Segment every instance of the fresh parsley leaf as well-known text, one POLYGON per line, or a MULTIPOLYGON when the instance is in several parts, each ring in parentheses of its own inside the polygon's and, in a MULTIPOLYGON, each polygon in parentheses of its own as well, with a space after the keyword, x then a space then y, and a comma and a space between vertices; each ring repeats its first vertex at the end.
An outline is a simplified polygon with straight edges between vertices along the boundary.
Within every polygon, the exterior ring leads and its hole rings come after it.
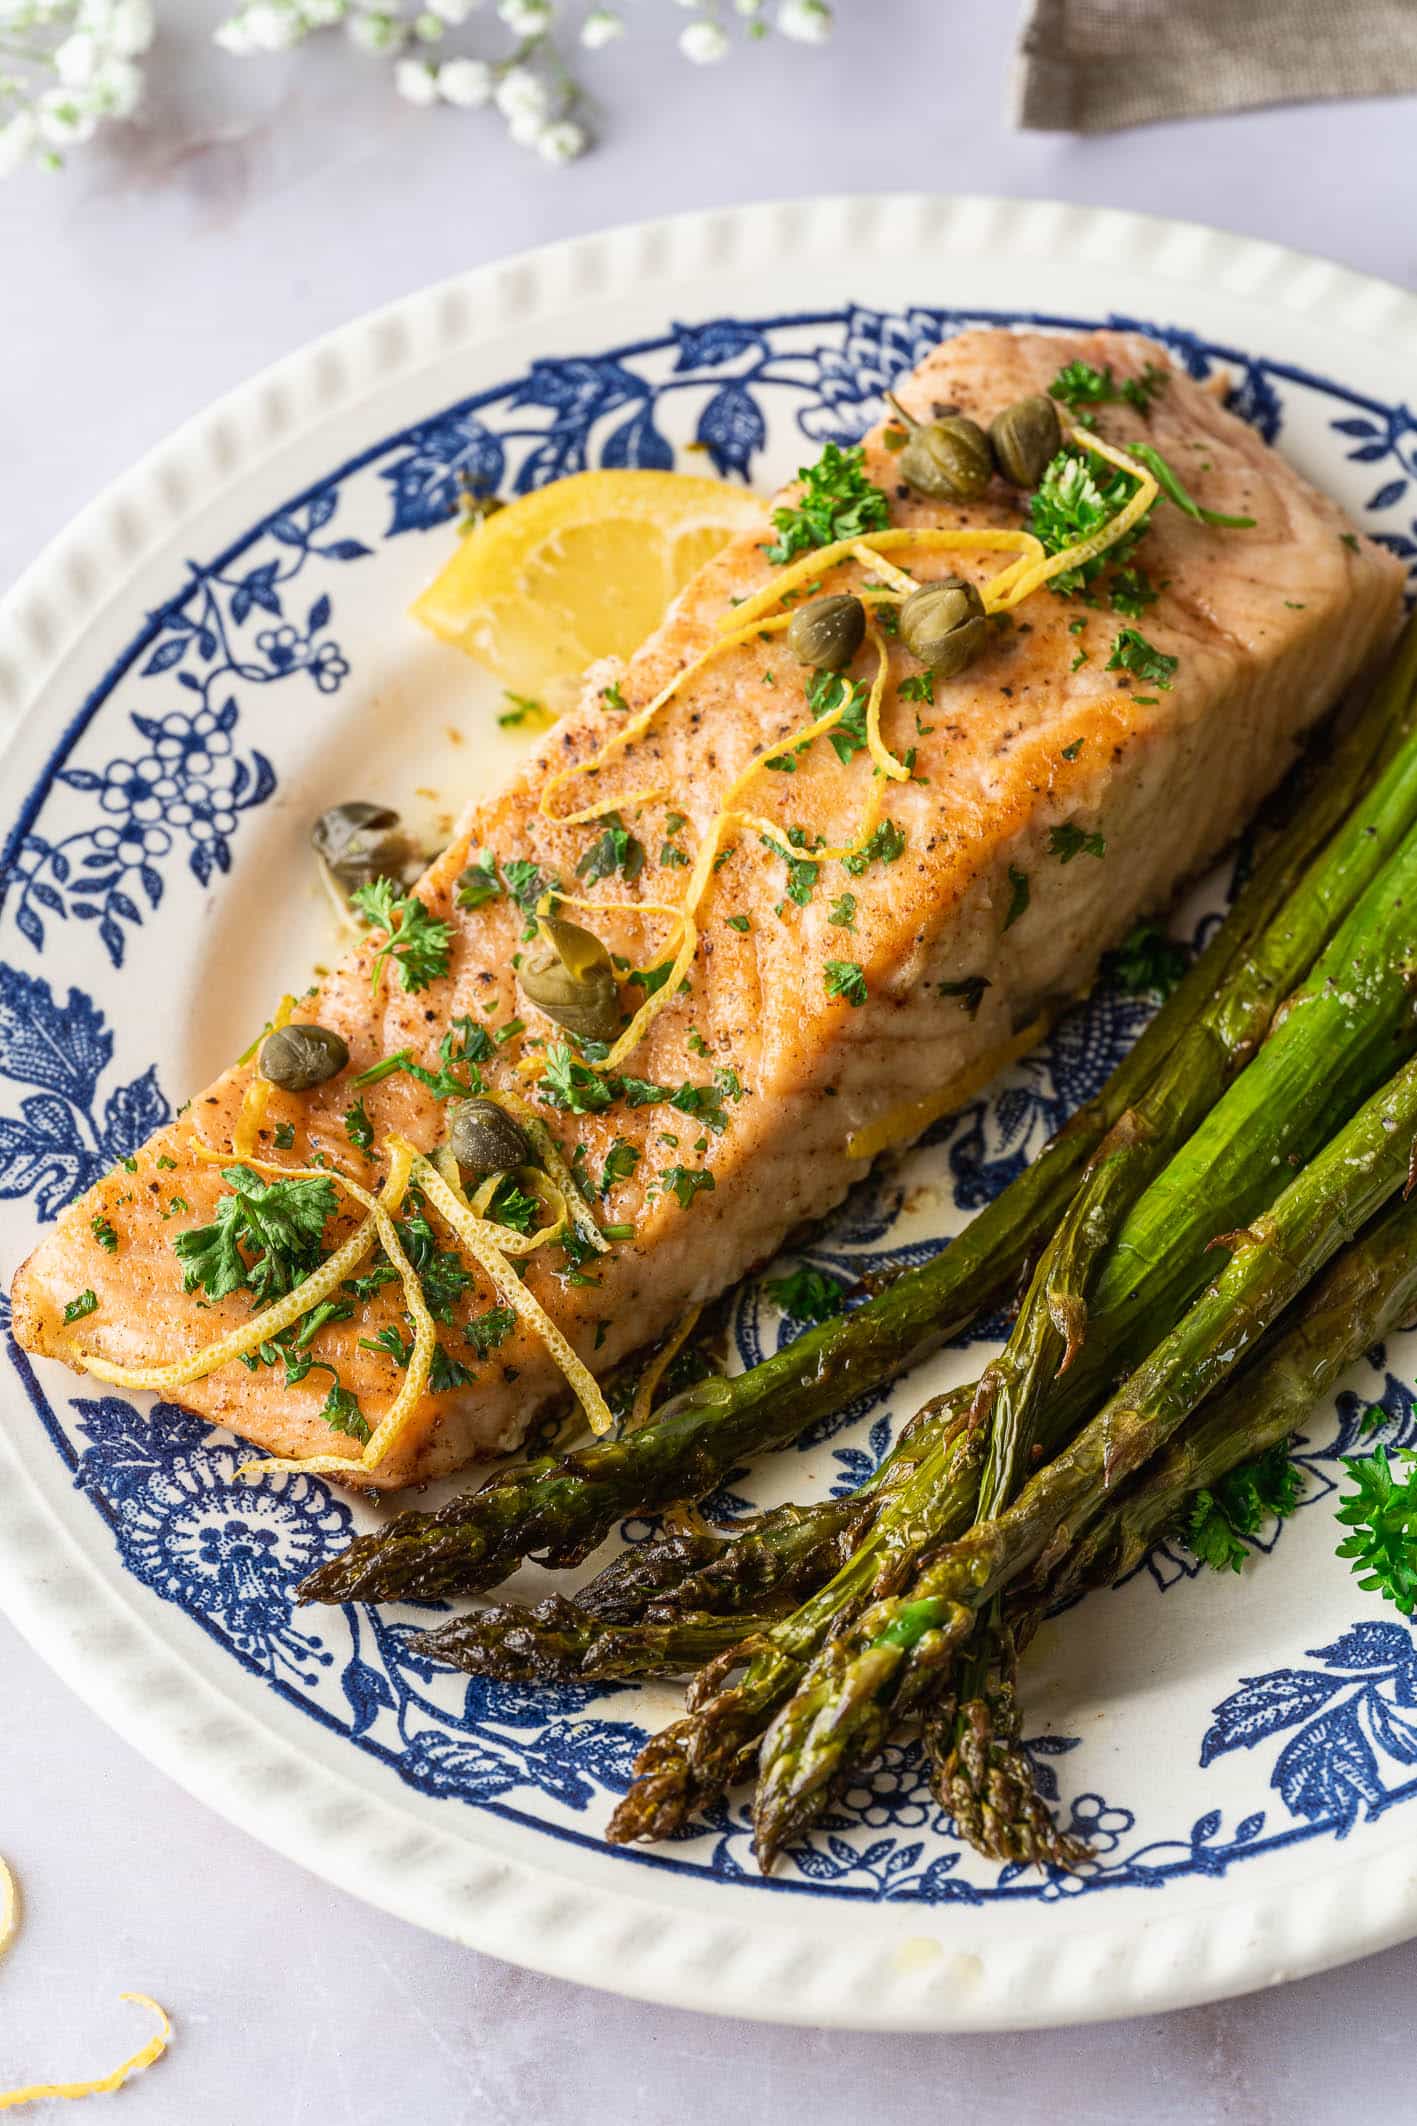
POLYGON ((765 1280, 763 1290, 768 1299, 785 1314, 798 1321, 816 1323, 832 1318, 841 1312, 844 1302, 844 1289, 836 1278, 809 1265, 803 1265, 782 1278, 765 1280))
POLYGON ((1030 904, 1031 891, 1029 875, 1010 864, 1008 871, 1010 890, 1010 900, 1002 928, 1005 933, 1025 914, 1030 904))
POLYGON ((319 1414, 332 1431, 352 1438, 361 1443, 366 1443, 370 1436, 370 1428, 353 1393, 336 1381, 332 1385, 319 1414))
POLYGON ((618 682, 613 682, 601 689, 601 699, 607 708, 619 713, 627 713, 629 706, 618 682))
POLYGON ((985 992, 992 985, 988 978, 978 974, 955 981, 942 981, 939 985, 941 996, 956 997, 971 1019, 976 1017, 985 992))
POLYGON ((856 753, 867 748, 866 721, 868 690, 863 682, 846 680, 842 674, 823 670, 813 675, 806 688, 807 705, 812 719, 816 720, 840 707, 842 713, 838 722, 826 735, 841 762, 848 765, 856 753))
POLYGON ((111 1222, 105 1214, 94 1214, 90 1222, 93 1237, 104 1250, 110 1253, 116 1252, 118 1247, 118 1236, 111 1222))
POLYGON ((850 930, 854 927, 854 923, 857 910, 857 903, 855 895, 848 891, 842 893, 828 911, 828 920, 832 925, 850 930))
POLYGON ((534 1230, 540 1205, 536 1196, 523 1193, 509 1177, 500 1182, 490 1201, 488 1213, 492 1220, 522 1235, 528 1235, 534 1230))
POLYGON ((465 1328, 465 1336, 479 1356, 484 1358, 501 1344, 516 1329, 517 1317, 511 1306, 498 1305, 469 1320, 465 1328))
POLYGON ((1249 1553, 1245 1538, 1255 1536, 1269 1518, 1284 1519, 1294 1511, 1303 1488, 1303 1475, 1289 1457, 1288 1441, 1283 1441, 1223 1476, 1214 1487, 1195 1492, 1183 1516, 1180 1533, 1197 1559, 1217 1570, 1240 1571, 1249 1553))
POLYGON ((538 865, 526 859, 514 858, 503 864, 502 869, 507 889, 525 916, 531 917, 538 902, 544 893, 556 890, 557 882, 553 876, 543 873, 538 865))
POLYGON ((666 839, 662 844, 659 854, 659 864, 664 867, 688 867, 690 860, 687 854, 666 839))
POLYGON ((619 1182, 629 1179, 635 1172, 641 1156, 639 1149, 625 1140, 616 1137, 607 1154, 602 1171, 599 1194, 606 1197, 619 1182))
POLYGON ((517 727, 530 721, 535 728, 544 728, 555 719, 542 702, 534 698, 518 694, 509 689, 504 689, 504 697, 512 706, 509 710, 498 715, 496 720, 501 727, 517 727))
POLYGON ((371 1150, 374 1142, 374 1129, 361 1099, 345 1112, 343 1119, 347 1137, 356 1148, 364 1152, 371 1150))
POLYGON ((1173 677, 1180 660, 1158 650, 1136 629, 1129 626, 1121 629, 1116 638, 1105 670, 1125 670, 1166 691, 1170 691, 1173 677))
POLYGON ((1079 359, 1065 366, 1048 388, 1050 396, 1071 407, 1125 401, 1141 412, 1147 412, 1153 399, 1169 382, 1169 372, 1158 364, 1146 363, 1141 377, 1126 380, 1118 387, 1110 365, 1101 370, 1079 359))
POLYGON ((191 1228, 177 1235, 172 1247, 184 1266, 184 1291, 202 1288, 214 1300, 247 1286, 262 1305, 283 1296, 311 1273, 322 1259, 324 1228, 337 1209, 335 1184, 322 1176, 269 1181, 242 1167, 221 1170, 232 1193, 219 1200, 214 1221, 203 1227, 191 1228))
POLYGON ((439 1342, 435 1347, 430 1366, 428 1386, 431 1393, 442 1393, 471 1384, 475 1377, 469 1369, 445 1350, 439 1342))
POLYGON ((1159 595, 1145 570, 1139 567, 1128 567, 1117 570, 1108 582, 1107 593, 1111 609, 1129 618, 1139 618, 1150 605, 1155 603, 1159 595))
POLYGON ((67 1325, 82 1319, 97 1310, 98 1302, 95 1292, 91 1288, 87 1288, 66 1303, 63 1313, 63 1322, 67 1325))
POLYGON ((359 1348, 389 1356, 400 1369, 406 1369, 411 1359, 414 1347, 414 1338, 410 1335, 406 1336, 393 1324, 387 1324, 372 1338, 362 1338, 357 1339, 359 1348))
POLYGON ((614 1090, 595 1070, 577 1060, 567 1042, 550 1043, 545 1053, 546 1068, 540 1082, 540 1096, 550 1104, 571 1113, 586 1114, 601 1111, 610 1105, 614 1097, 614 1090))
POLYGON ((643 868, 645 852, 640 841, 627 830, 618 811, 605 815, 603 830, 576 864, 576 875, 589 885, 619 873, 626 881, 633 881, 643 868))
POLYGON ((768 560, 779 566, 802 552, 886 528, 889 524, 889 506, 885 493, 866 478, 863 468, 865 451, 858 445, 844 449, 828 441, 815 465, 799 468, 800 496, 796 505, 776 508, 771 521, 779 537, 766 551, 768 560))
POLYGON ((503 889, 497 874, 496 860, 491 851, 483 851, 459 874, 455 889, 456 904, 462 909, 471 910, 501 896, 503 889))
POLYGON ((744 914, 729 915, 726 919, 727 926, 742 934, 750 934, 752 926, 750 918, 744 914))
POLYGON ((1342 1494, 1336 1513, 1337 1521, 1355 1531, 1337 1545, 1337 1556, 1347 1559, 1363 1590, 1380 1594, 1406 1616, 1417 1610, 1417 1451, 1401 1449, 1399 1459, 1404 1474, 1395 1474, 1385 1447, 1379 1447, 1371 1457, 1344 1457, 1344 1466, 1355 1486, 1352 1492, 1342 1494))
POLYGON ((861 877, 873 861, 894 862, 903 854, 906 844, 906 834, 893 821, 887 820, 879 825, 863 848, 855 855, 843 859, 844 868, 854 877, 861 877))
MULTIPOLYGON (((1105 528, 1137 491, 1138 481, 1120 467, 1101 477, 1085 456, 1065 448, 1052 459, 1030 504, 1030 525, 1049 555, 1059 554, 1105 528)), ((1052 580, 1052 588, 1066 596, 1089 582, 1106 567, 1126 559, 1147 523, 1145 518, 1120 541, 1079 566, 1064 571, 1052 580)))
POLYGON ((441 1249, 417 1193, 412 1190, 406 1200, 405 1215, 395 1224, 399 1239, 420 1282, 429 1311, 435 1320, 446 1324, 452 1320, 454 1310, 475 1277, 457 1251, 441 1249))
POLYGON ((417 894, 400 895, 393 880, 378 879, 355 889, 350 896, 351 904, 370 927, 386 931, 385 941, 375 954, 371 970, 371 986, 377 993, 386 961, 394 961, 404 991, 419 992, 447 973, 453 932, 450 923, 433 917, 417 894))
POLYGON ((844 997, 854 1009, 866 1004, 868 993, 864 971, 858 963, 844 960, 828 959, 824 967, 824 982, 828 998, 844 997))
POLYGON ((1067 864, 1082 853, 1099 859, 1105 855, 1106 843, 1100 832, 1086 832, 1070 821, 1050 829, 1047 852, 1067 864))
POLYGON ((715 1180, 713 1174, 705 1169, 690 1169, 676 1163, 663 1171, 663 1179, 665 1186, 674 1193, 682 1209, 688 1210, 699 1192, 714 1192, 715 1180))
POLYGON ((1153 994, 1163 999, 1171 994, 1185 974, 1188 962, 1185 949, 1154 922, 1144 920, 1138 922, 1115 951, 1105 956, 1103 964, 1105 977, 1114 987, 1127 994, 1153 994))
POLYGON ((897 691, 899 700, 921 702, 934 705, 934 672, 927 668, 901 679, 897 691))

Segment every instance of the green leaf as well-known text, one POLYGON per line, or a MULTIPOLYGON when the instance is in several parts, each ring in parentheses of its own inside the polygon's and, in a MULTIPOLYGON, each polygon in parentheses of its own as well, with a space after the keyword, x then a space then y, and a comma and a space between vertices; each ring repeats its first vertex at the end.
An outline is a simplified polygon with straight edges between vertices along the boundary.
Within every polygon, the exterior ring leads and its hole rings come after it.
POLYGON ((496 860, 491 851, 482 851, 459 876, 455 888, 455 902, 461 909, 472 910, 502 895, 503 889, 497 874, 496 860))
POLYGON ((1010 864, 1008 874, 1011 892, 1010 900, 1002 931, 1007 932, 1023 915, 1030 905, 1031 889, 1028 875, 1010 864))
POLYGON ((1126 670, 1159 687, 1164 691, 1169 691, 1179 662, 1178 658, 1159 651, 1134 627, 1123 627, 1116 637, 1106 670, 1126 670))
POLYGON ((1336 1520, 1355 1531, 1337 1545, 1337 1555, 1347 1560, 1362 1589, 1381 1595, 1407 1616, 1417 1608, 1417 1452, 1403 1449, 1399 1458, 1407 1474, 1401 1479, 1394 1475, 1386 1449, 1380 1446, 1370 1458, 1344 1457, 1344 1466, 1354 1484, 1354 1491, 1342 1494, 1336 1520))
POLYGON ((844 997, 853 1008, 858 1008, 867 1002, 868 993, 864 971, 858 962, 830 959, 825 962, 824 979, 826 993, 829 998, 844 997))
POLYGON ((371 927, 386 931, 385 943, 376 952, 371 969, 371 987, 377 992, 386 962, 392 960, 405 991, 419 992, 447 973, 453 932, 450 923, 433 917, 417 894, 400 896, 392 880, 378 879, 355 889, 350 897, 351 905, 371 927))
POLYGON ((1103 964, 1105 979, 1126 994, 1153 994, 1163 999, 1175 989, 1184 975, 1188 962, 1186 951, 1155 922, 1143 920, 1134 925, 1120 947, 1105 956, 1103 964))
POLYGON ((576 1059, 567 1043, 551 1043, 546 1050, 546 1067, 540 1083, 540 1096, 550 1104, 572 1113, 587 1114, 601 1111, 610 1105, 614 1097, 613 1089, 596 1071, 576 1059))
POLYGON ((1099 859, 1105 855, 1106 843, 1100 832, 1085 832, 1070 821, 1050 829, 1047 852, 1067 864, 1082 853, 1099 859))
POLYGON ((690 1169, 676 1163, 663 1171, 663 1179, 665 1186, 674 1193, 681 1207, 686 1210, 690 1208, 697 1194, 701 1192, 714 1192, 715 1180, 712 1173, 703 1169, 690 1169))
POLYGON ((517 1319, 515 1311, 508 1305, 498 1305, 469 1320, 465 1329, 466 1338, 480 1357, 485 1357, 502 1343, 516 1329, 517 1319))
POLYGON ((767 1298, 784 1313, 799 1321, 819 1322, 832 1318, 841 1312, 844 1302, 844 1289, 836 1278, 809 1265, 803 1265, 782 1278, 765 1280, 763 1290, 767 1298))
POLYGON ((1148 443, 1133 442, 1126 445, 1128 453, 1149 470, 1167 499, 1194 520, 1214 528, 1251 529, 1257 521, 1250 516, 1228 515, 1203 508, 1193 500, 1174 471, 1158 450, 1148 443))
POLYGON ((603 830, 576 864, 576 875, 589 885, 618 874, 628 881, 633 881, 643 869, 645 854, 642 843, 626 829, 618 812, 606 814, 603 830))
POLYGON ((66 1303, 63 1313, 63 1321, 66 1326, 86 1317, 97 1309, 98 1301, 94 1291, 89 1287, 66 1303))
POLYGON ((864 875, 870 863, 877 861, 891 863, 899 859, 906 846, 906 833, 892 821, 887 820, 880 823, 866 844, 856 855, 843 859, 844 869, 855 878, 864 875))
POLYGON ((864 450, 858 445, 843 449, 829 441, 815 465, 799 468, 800 496, 796 505, 776 508, 771 519, 779 538, 765 550, 768 560, 780 566, 802 552, 889 527, 889 504, 883 491, 868 480, 863 470, 864 450))
POLYGON ((1303 1489, 1303 1474, 1291 1461, 1287 1439, 1226 1474, 1213 1488, 1195 1492, 1180 1524, 1182 1538, 1199 1560, 1217 1570, 1239 1571, 1251 1553, 1245 1539, 1256 1536, 1269 1519, 1285 1519, 1295 1510, 1303 1489))

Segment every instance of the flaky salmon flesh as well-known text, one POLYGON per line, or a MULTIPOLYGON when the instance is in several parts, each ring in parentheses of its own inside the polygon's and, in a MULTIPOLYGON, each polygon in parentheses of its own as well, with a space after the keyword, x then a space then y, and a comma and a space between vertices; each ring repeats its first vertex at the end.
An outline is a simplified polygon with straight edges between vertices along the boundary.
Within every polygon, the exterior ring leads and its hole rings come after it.
MULTIPOLYGON (((536 1061, 562 1036, 517 990, 527 913, 508 892, 460 909, 454 883, 480 852, 522 862, 594 900, 675 903, 727 789, 754 756, 808 722, 804 671, 779 633, 730 649, 686 682, 644 733, 588 779, 563 785, 553 811, 615 803, 645 856, 637 877, 575 878, 604 821, 564 825, 539 809, 547 778, 589 755, 713 639, 731 608, 773 577, 763 534, 738 536, 693 580, 605 698, 603 670, 494 798, 474 804, 416 891, 454 931, 447 974, 417 994, 371 974, 377 930, 298 1009, 348 1042, 349 1068, 314 1092, 272 1094, 260 1128, 260 1154, 291 1167, 321 1156, 375 1188, 382 1141, 395 1132, 430 1151, 446 1135, 448 1106, 398 1070, 362 1092, 375 1147, 361 1158, 344 1127, 352 1078, 402 1048, 436 1072, 440 1040, 462 1014, 492 1032, 524 1020, 480 1066, 486 1084, 531 1096, 619 1240, 579 1266, 555 1243, 528 1258, 527 1283, 590 1369, 601 1376, 776 1253, 789 1233, 829 1211, 867 1170, 872 1146, 909 1139, 1052 1004, 1085 990, 1106 950, 1224 847, 1294 759, 1297 740, 1387 645, 1399 617, 1400 569, 1203 386, 1173 371, 1146 411, 1114 402, 1096 408, 1097 433, 1118 444, 1145 437, 1207 509, 1253 518, 1252 529, 1213 529, 1159 502, 1138 556, 1158 594, 1138 622, 1163 677, 1115 666, 1116 610, 1039 590, 959 678, 900 691, 918 665, 893 642, 880 731, 912 779, 886 785, 882 816, 895 830, 854 871, 833 860, 793 872, 757 831, 732 830, 698 912, 699 942, 689 974, 620 1069, 655 1087, 715 1087, 696 1115, 660 1099, 574 1114, 546 1102, 536 1061)), ((176 1360, 251 1318, 249 1290, 208 1303, 185 1290, 173 1232, 208 1222, 228 1185, 198 1147, 227 1154, 254 1065, 232 1067, 139 1153, 68 1208, 16 1276, 13 1327, 25 1348, 75 1365, 85 1353, 130 1366, 176 1360), (97 1306, 65 1325, 66 1305, 90 1291, 97 1306)), ((567 1384, 540 1341, 517 1329, 494 1347, 465 1324, 495 1306, 498 1294, 476 1273, 439 1324, 440 1341, 473 1380, 424 1397, 391 1455, 371 1472, 322 1416, 333 1371, 374 1425, 403 1378, 379 1331, 407 1329, 397 1281, 356 1299, 310 1346, 323 1368, 290 1386, 282 1366, 230 1364, 178 1391, 183 1405, 278 1456, 347 1453, 357 1483, 406 1486, 514 1446, 567 1384)), ((1077 360, 1137 380, 1166 353, 1139 335, 972 332, 945 342, 898 389, 908 413, 991 417, 1077 360)), ((849 844, 871 788, 871 756, 819 740, 753 783, 750 805, 820 846, 849 844)), ((899 482, 899 434, 878 427, 865 440, 865 467, 899 527, 1018 527, 1025 501, 999 480, 968 508, 921 500, 899 482)), ((664 915, 577 913, 630 968, 656 966, 673 946, 664 915)), ((983 583, 1009 556, 933 549, 895 552, 921 581, 956 572, 983 583)), ((325 1231, 332 1248, 364 1214, 349 1203, 325 1231)), ((870 577, 854 563, 833 574, 832 590, 870 577)), ((876 665, 868 644, 850 670, 869 682, 876 665)))

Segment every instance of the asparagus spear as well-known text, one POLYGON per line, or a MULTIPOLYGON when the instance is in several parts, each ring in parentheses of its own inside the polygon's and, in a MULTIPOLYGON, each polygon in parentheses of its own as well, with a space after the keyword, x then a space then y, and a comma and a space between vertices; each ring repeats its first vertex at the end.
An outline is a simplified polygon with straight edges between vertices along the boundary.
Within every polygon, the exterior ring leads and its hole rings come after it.
POLYGON ((768 1870, 785 1842, 811 1823, 841 1769, 878 1745, 894 1720, 917 1705, 968 1637, 980 1607, 1041 1559, 1044 1573, 1065 1554, 1073 1531, 1102 1509, 1109 1491, 1129 1477, 1178 1430, 1199 1402, 1229 1376, 1314 1275, 1408 1179, 1417 1149, 1417 1061, 1410 1061, 1358 1111, 1247 1230, 1227 1236, 1233 1252, 1224 1271, 1066 1448, 1028 1482, 1018 1500, 996 1519, 978 1524, 936 1556, 906 1593, 876 1603, 819 1656, 764 1738, 755 1811, 759 1863, 768 1870))
POLYGON ((602 1441, 569 1456, 544 1455, 433 1513, 406 1512, 311 1575, 298 1590, 302 1601, 386 1600, 478 1591, 493 1585, 523 1557, 541 1553, 553 1564, 570 1565, 586 1555, 623 1516, 681 1498, 702 1498, 737 1459, 784 1443, 853 1397, 877 1389, 955 1334, 1011 1287, 1024 1263, 1053 1228, 1092 1150, 1145 1088, 1187 1024, 1211 998, 1237 956, 1269 924, 1362 789, 1376 758, 1410 751, 1417 668, 1417 628, 1412 628, 1390 670, 1271 845, 1216 934, 1095 1099, 1077 1112, 1034 1162, 932 1261, 901 1276, 877 1298, 806 1333, 783 1351, 737 1378, 703 1383, 669 1405, 654 1425, 624 1441, 602 1441))
MULTIPOLYGON (((1081 1357, 1048 1401, 1040 1422, 1041 1442, 1051 1450, 1068 1438, 1120 1363, 1133 1364, 1169 1327, 1205 1276, 1207 1247, 1217 1230, 1257 1214, 1276 1194, 1291 1161, 1308 1156, 1333 1109, 1349 1114, 1416 1039, 1407 973, 1408 943, 1417 884, 1417 830, 1413 830, 1341 926, 1274 1033, 1171 1163, 1187 1179, 1188 1215, 1173 1218, 1169 1249, 1160 1249, 1125 1305, 1094 1319, 1081 1357), (1204 1211, 1217 1175, 1225 1184, 1217 1214, 1204 1211)), ((973 1438, 927 1455, 896 1497, 885 1505, 856 1553, 828 1585, 790 1616, 766 1627, 738 1664, 727 1658, 711 1664, 693 1693, 688 1713, 645 1746, 635 1782, 610 1821, 612 1840, 664 1837, 750 1761, 753 1741, 799 1685, 809 1662, 860 1610, 940 1544, 959 1536, 974 1516, 979 1496, 979 1451, 973 1438)), ((1123 1229, 1123 1238, 1151 1200, 1148 1189, 1123 1229)), ((1287 908, 1274 926, 1288 931, 1298 918, 1287 908)), ((1318 888, 1307 878, 1295 899, 1318 888)))

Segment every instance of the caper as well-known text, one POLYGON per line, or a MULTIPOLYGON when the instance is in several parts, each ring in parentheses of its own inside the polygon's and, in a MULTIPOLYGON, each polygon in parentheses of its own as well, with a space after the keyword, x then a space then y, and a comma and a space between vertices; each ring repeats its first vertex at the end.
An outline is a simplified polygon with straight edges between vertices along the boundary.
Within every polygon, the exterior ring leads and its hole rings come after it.
POLYGON ((906 425, 909 437, 897 460, 902 478, 918 493, 931 499, 958 502, 974 501, 985 492, 994 472, 988 437, 977 423, 965 416, 946 416, 924 425, 913 419, 889 393, 890 402, 906 425))
POLYGON ((1054 400, 1044 395, 1032 393, 1010 404, 991 423, 989 438, 998 469, 1006 480, 1021 488, 1037 488, 1050 462, 1062 446, 1061 425, 1054 400))
POLYGON ((974 585, 959 577, 948 577, 915 590, 900 607, 900 636, 913 656, 939 675, 951 679, 977 658, 987 639, 989 627, 981 597, 974 585))
POLYGON ((866 624, 865 609, 860 599, 850 594, 837 594, 819 598, 795 612, 787 631, 788 648, 798 661, 822 671, 837 672, 849 664, 864 639, 866 624))
POLYGON ((353 801, 329 807, 315 822, 311 836, 313 846, 341 886, 349 891, 383 877, 400 879, 415 853, 400 826, 400 814, 391 808, 363 801, 353 801))
POLYGON ((261 1076, 276 1087, 289 1092, 305 1092, 331 1079, 346 1067, 350 1055, 345 1041, 335 1032, 318 1024, 293 1023, 271 1032, 261 1046, 258 1065, 261 1076))
POLYGON ((534 1151, 524 1131, 512 1117, 494 1101, 480 1097, 458 1103, 449 1125, 448 1141, 460 1169, 480 1177, 534 1163, 534 1151))
POLYGON ((612 1040, 619 1029, 621 1014, 618 988, 609 954, 599 939, 580 925, 558 917, 542 917, 540 925, 546 948, 525 957, 517 974, 524 996, 550 1019, 582 1039, 612 1040))

